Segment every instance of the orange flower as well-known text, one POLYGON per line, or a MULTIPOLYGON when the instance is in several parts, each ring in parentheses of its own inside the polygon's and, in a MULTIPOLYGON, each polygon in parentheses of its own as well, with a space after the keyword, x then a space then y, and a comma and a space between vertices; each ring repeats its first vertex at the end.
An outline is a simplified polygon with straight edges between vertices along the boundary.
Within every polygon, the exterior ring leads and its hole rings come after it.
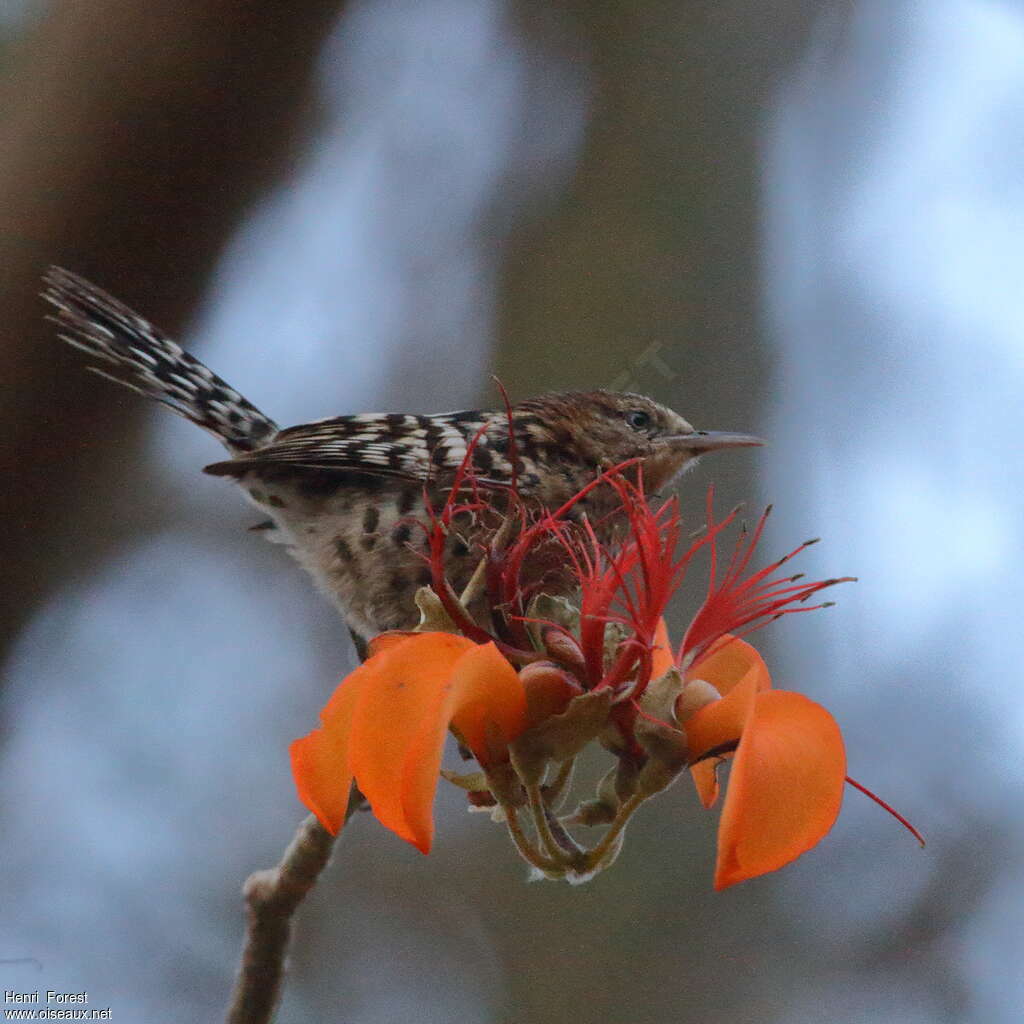
MULTIPOLYGON (((756 649, 742 640, 726 634, 684 672, 684 688, 676 706, 688 743, 692 777, 704 806, 710 808, 718 798, 717 763, 736 751, 719 828, 715 886, 716 890, 782 867, 818 843, 832 827, 839 813, 846 773, 845 749, 838 726, 827 710, 800 694, 772 689, 768 669, 756 649), (706 692, 709 683, 719 696, 706 692)), ((665 670, 667 636, 662 628, 655 667, 665 670)))
MULTIPOLYGON (((837 723, 827 710, 800 694, 773 689, 767 667, 757 650, 740 638, 725 634, 683 672, 684 689, 676 704, 677 718, 687 738, 691 775, 704 808, 712 808, 719 797, 718 766, 733 758, 728 788, 719 826, 715 886, 717 890, 783 867, 817 844, 830 830, 838 816, 845 782, 862 792, 898 820, 924 846, 920 833, 900 814, 863 785, 846 775, 845 746, 837 723)), ((654 677, 674 667, 664 621, 658 628, 652 663, 654 677)))
POLYGON ((427 854, 433 839, 432 809, 446 733, 450 726, 484 767, 507 758, 507 744, 524 730, 526 705, 525 692, 514 668, 499 654, 493 642, 481 645, 459 636, 434 632, 410 635, 385 644, 341 683, 321 714, 322 726, 291 745, 292 768, 300 798, 330 832, 337 833, 344 824, 353 778, 381 823, 427 854))
POLYGON ((433 840, 432 810, 446 734, 451 729, 484 769, 461 780, 473 806, 497 806, 520 855, 543 877, 584 881, 614 862, 631 814, 688 768, 704 807, 713 807, 720 793, 716 767, 731 758, 731 773, 720 820, 715 885, 717 890, 782 867, 818 843, 836 822, 846 781, 874 799, 917 835, 907 822, 847 775, 844 744, 838 726, 827 710, 800 694, 773 689, 766 665, 743 637, 781 616, 811 610, 810 598, 841 580, 808 581, 778 571, 808 544, 760 570, 749 570, 768 512, 721 565, 718 542, 737 512, 716 523, 709 494, 706 532, 684 545, 677 501, 650 508, 640 476, 627 480, 619 467, 605 472, 557 511, 530 510, 513 498, 501 528, 482 550, 476 598, 487 601, 486 628, 474 620, 446 577, 446 541, 456 518, 484 507, 471 477, 457 481, 439 513, 430 512, 426 538, 434 599, 460 634, 447 633, 386 634, 372 642, 372 656, 340 685, 321 714, 321 726, 291 746, 293 771, 300 798, 332 834, 345 824, 353 782, 368 800, 379 821, 426 854, 433 840), (710 563, 708 590, 674 652, 661 615, 697 553, 706 549, 710 563), (577 753, 596 740, 619 761, 595 794, 566 815, 558 813, 577 753), (538 592, 545 579, 523 569, 540 549, 550 563, 555 541, 580 593, 578 613, 538 592), (600 485, 615 495, 621 532, 606 544, 587 518, 566 519, 574 504, 600 485), (581 845, 568 829, 605 825, 608 829, 593 845, 581 845))

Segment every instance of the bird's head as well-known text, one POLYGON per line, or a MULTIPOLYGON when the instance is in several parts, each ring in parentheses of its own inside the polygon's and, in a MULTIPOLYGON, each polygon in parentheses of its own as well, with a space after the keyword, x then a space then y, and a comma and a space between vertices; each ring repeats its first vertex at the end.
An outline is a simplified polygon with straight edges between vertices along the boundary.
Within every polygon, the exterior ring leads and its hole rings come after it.
POLYGON ((528 413, 527 407, 536 406, 537 421, 562 422, 572 434, 560 441, 567 442, 597 468, 605 468, 636 458, 640 458, 647 492, 654 493, 662 489, 705 454, 724 449, 763 445, 763 439, 746 434, 697 430, 676 412, 645 396, 631 393, 602 391, 549 395, 523 403, 518 409, 528 413))

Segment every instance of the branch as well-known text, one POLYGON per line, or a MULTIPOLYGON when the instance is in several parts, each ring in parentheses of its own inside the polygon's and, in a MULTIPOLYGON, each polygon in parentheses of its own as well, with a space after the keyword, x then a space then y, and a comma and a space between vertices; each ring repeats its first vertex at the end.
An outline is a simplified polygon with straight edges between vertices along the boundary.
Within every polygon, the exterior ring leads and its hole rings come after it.
MULTIPOLYGON (((247 907, 247 928, 240 968, 225 1020, 226 1024, 269 1024, 280 999, 293 916, 329 861, 336 838, 320 825, 315 816, 311 815, 302 822, 277 867, 252 873, 242 888, 247 907)), ((347 817, 360 804, 357 794, 353 793, 347 817)))

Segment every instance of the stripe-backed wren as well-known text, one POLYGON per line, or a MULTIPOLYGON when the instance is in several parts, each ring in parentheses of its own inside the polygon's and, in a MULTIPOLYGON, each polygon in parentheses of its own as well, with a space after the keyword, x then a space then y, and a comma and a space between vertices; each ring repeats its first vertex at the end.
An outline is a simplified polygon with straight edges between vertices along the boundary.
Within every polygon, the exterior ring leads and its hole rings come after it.
MULTIPOLYGON (((697 431, 678 414, 644 396, 602 390, 543 395, 498 411, 462 411, 429 415, 368 413, 340 416, 282 429, 181 347, 120 302, 74 274, 53 267, 46 275, 44 297, 53 307, 62 338, 100 363, 94 371, 166 406, 219 438, 232 457, 205 467, 206 473, 232 478, 268 518, 259 527, 269 539, 283 544, 339 609, 354 632, 366 638, 388 629, 410 629, 419 618, 413 595, 431 579, 422 551, 427 504, 441 503, 470 447, 473 484, 484 496, 507 492, 513 482, 524 505, 554 510, 610 467, 632 460, 641 467, 646 492, 657 493, 706 452, 763 443, 743 434, 697 431)), ((480 559, 479 547, 487 517, 471 517, 465 528, 451 531, 445 553, 445 573, 456 590, 468 580, 480 559)), ((573 511, 600 524, 602 488, 596 488, 573 511)))

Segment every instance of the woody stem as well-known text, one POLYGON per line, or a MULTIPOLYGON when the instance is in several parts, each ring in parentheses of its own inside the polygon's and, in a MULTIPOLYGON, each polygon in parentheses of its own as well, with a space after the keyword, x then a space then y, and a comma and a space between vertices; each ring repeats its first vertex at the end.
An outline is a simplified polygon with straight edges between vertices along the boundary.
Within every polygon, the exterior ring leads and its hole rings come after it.
MULTIPOLYGON (((296 911, 330 860, 336 838, 320 825, 315 816, 311 815, 302 823, 278 864, 274 868, 253 872, 246 881, 243 889, 247 910, 247 926, 241 962, 225 1020, 227 1024, 269 1024, 279 1001, 284 979, 286 958, 296 911)), ((346 818, 360 805, 357 795, 353 792, 346 818)))

